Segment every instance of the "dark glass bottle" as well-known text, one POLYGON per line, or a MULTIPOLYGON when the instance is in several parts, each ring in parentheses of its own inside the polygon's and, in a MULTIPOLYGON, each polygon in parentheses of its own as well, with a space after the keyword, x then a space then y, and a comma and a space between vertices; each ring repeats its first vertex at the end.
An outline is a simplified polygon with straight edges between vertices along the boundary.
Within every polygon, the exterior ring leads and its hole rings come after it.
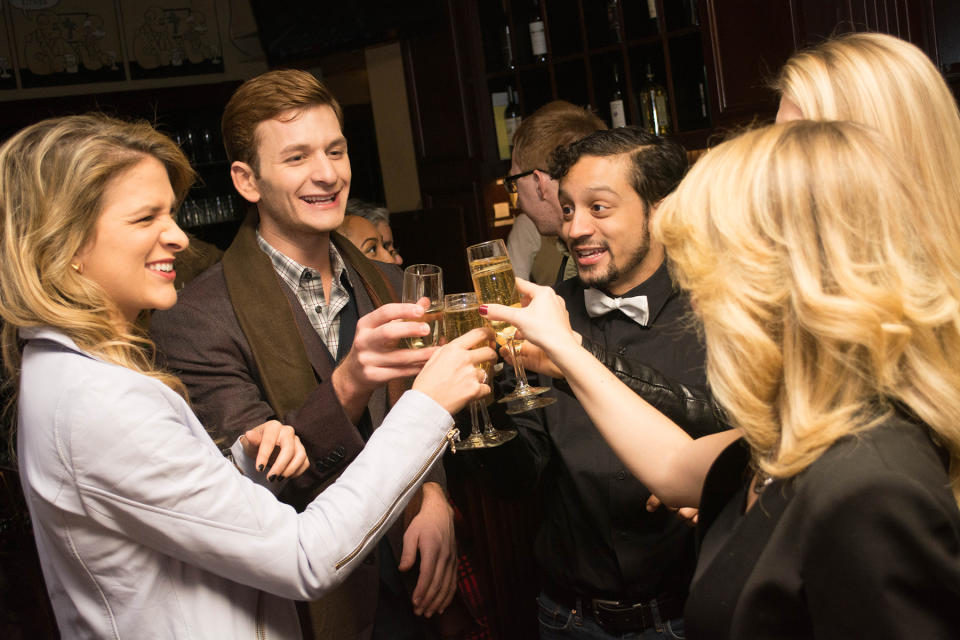
POLYGON ((511 154, 513 149, 513 139, 516 131, 519 127, 522 119, 516 94, 512 86, 508 86, 507 90, 508 96, 508 103, 504 113, 505 127, 511 154))
POLYGON ((611 116, 611 127, 616 128, 626 126, 625 109, 623 98, 623 94, 620 83, 619 74, 619 65, 616 63, 613 64, 613 91, 612 91, 609 104, 611 116))
POLYGON ((531 42, 531 50, 534 62, 542 63, 547 61, 547 48, 545 28, 541 13, 539 0, 533 0, 531 8, 530 20, 528 24, 531 42))
POLYGON ((505 4, 501 4, 501 11, 500 22, 498 27, 501 53, 501 60, 502 68, 513 71, 516 67, 514 54, 511 30, 505 4))

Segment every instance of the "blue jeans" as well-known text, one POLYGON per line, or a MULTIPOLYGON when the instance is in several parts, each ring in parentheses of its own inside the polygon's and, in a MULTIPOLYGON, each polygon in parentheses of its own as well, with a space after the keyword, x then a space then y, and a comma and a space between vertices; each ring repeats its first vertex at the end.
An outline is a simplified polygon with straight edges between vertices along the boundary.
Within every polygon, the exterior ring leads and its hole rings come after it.
POLYGON ((538 617, 541 640, 567 640, 571 639, 586 640, 666 640, 681 639, 685 638, 682 618, 660 621, 654 626, 642 632, 632 632, 620 635, 611 635, 601 628, 592 617, 584 617, 581 611, 573 611, 557 603, 542 591, 538 598, 538 617))

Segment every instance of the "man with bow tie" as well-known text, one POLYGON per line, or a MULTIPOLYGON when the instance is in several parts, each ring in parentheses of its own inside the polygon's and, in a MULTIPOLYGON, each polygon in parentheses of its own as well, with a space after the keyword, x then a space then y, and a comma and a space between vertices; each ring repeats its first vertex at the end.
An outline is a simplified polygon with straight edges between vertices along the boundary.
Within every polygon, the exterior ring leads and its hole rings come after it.
MULTIPOLYGON (((519 428, 519 437, 501 447, 469 454, 478 473, 494 488, 509 495, 534 487, 541 488, 544 518, 534 549, 542 577, 539 618, 540 638, 681 638, 683 606, 694 566, 693 531, 671 511, 645 509, 650 493, 629 472, 604 441, 564 381, 552 381, 556 404, 502 419, 519 428)), ((706 408, 704 352, 689 318, 689 303, 670 279, 663 247, 650 239, 649 224, 659 202, 675 188, 688 168, 683 148, 633 127, 599 131, 553 152, 549 175, 558 180, 563 236, 580 277, 558 283, 557 291, 566 301, 572 327, 582 336, 585 345, 612 367, 629 361, 635 389, 696 436, 718 429, 716 418, 706 408)))

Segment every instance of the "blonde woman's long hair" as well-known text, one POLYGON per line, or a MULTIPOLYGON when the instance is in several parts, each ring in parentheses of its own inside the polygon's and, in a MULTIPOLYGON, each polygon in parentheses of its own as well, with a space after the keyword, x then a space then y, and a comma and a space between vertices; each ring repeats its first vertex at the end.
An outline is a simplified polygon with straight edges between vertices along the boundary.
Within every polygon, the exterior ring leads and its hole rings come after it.
POLYGON ((947 251, 960 251, 949 236, 932 234, 920 223, 930 206, 895 151, 877 132, 853 123, 799 121, 749 132, 710 151, 697 162, 676 192, 661 204, 653 222, 653 235, 664 243, 679 284, 688 291, 706 336, 708 380, 716 397, 751 445, 758 468, 774 476, 787 478, 804 470, 839 438, 875 426, 899 406, 923 420, 950 453, 950 476, 955 496, 960 497, 960 394, 960 315, 957 298, 938 257, 947 251))
POLYGON ((950 254, 942 257, 952 270, 954 283, 960 288, 960 252, 954 251, 960 242, 960 113, 949 87, 928 57, 914 45, 889 35, 876 33, 854 33, 835 38, 793 55, 784 66, 774 86, 781 95, 797 105, 805 119, 852 121, 871 127, 886 137, 907 162, 905 169, 912 172, 920 187, 925 190, 930 207, 922 214, 931 218, 937 232, 951 237, 950 254))
POLYGON ((115 321, 116 311, 100 287, 71 268, 72 257, 91 238, 104 204, 104 193, 113 180, 149 156, 164 164, 179 205, 195 179, 188 160, 175 143, 145 122, 126 122, 101 115, 90 114, 45 120, 21 130, 0 147, 0 316, 4 322, 0 336, 6 383, 14 386, 18 380, 22 346, 16 334, 21 327, 51 326, 64 332, 81 348, 109 361, 154 377, 185 396, 184 386, 177 378, 155 367, 152 342, 134 326, 119 326, 115 321))

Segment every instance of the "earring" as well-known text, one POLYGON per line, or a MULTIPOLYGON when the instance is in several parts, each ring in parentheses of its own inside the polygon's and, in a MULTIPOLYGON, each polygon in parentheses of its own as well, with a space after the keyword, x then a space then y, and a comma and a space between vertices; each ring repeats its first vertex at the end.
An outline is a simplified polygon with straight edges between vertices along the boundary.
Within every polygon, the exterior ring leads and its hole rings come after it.
POLYGON ((73 270, 79 274, 82 275, 83 271, 83 267, 82 263, 71 263, 70 265, 73 270))

